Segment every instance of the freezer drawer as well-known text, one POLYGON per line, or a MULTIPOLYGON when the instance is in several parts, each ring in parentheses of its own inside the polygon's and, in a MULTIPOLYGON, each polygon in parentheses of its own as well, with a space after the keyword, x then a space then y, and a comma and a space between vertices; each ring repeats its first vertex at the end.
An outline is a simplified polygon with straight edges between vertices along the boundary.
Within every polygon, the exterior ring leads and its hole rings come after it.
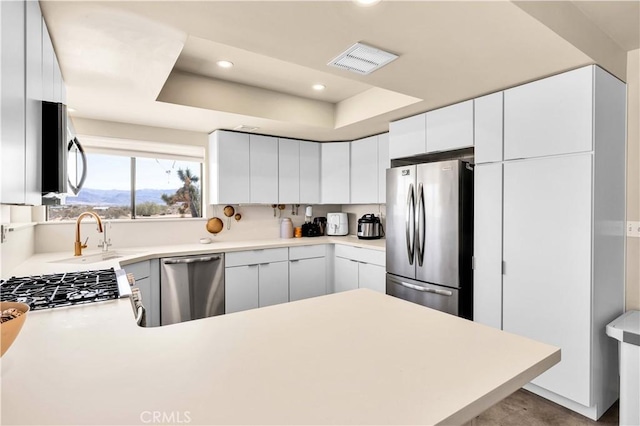
POLYGON ((431 308, 455 315, 459 315, 459 290, 455 289, 402 278, 387 274, 386 285, 386 294, 431 308))

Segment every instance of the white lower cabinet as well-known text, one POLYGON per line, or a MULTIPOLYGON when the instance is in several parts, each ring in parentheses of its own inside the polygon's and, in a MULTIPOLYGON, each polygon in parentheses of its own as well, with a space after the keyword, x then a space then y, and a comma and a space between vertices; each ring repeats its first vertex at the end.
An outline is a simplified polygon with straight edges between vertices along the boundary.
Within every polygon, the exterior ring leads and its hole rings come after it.
POLYGON ((230 313, 289 302, 288 289, 288 262, 284 261, 263 264, 229 267, 225 269, 225 313, 230 313))
POLYGON ((142 303, 146 312, 146 327, 153 327, 160 326, 160 271, 158 258, 153 260, 134 263, 129 265, 126 265, 122 268, 129 274, 133 274, 135 281, 135 286, 139 288, 142 299, 142 303))
POLYGON ((261 307, 287 302, 289 300, 288 293, 288 251, 286 247, 276 249, 262 249, 239 252, 227 253, 225 257, 225 313, 231 313, 261 307))
POLYGON ((289 272, 290 276, 289 289, 289 293, 290 301, 294 301, 324 295, 326 294, 326 261, 324 257, 291 260, 289 263, 289 272))
POLYGON ((359 268, 358 271, 359 275, 358 280, 359 288, 366 288, 383 293, 386 293, 386 271, 384 266, 375 265, 366 263, 358 263, 359 268))
POLYGON ((334 272, 335 292, 347 291, 359 288, 368 288, 382 293, 386 293, 386 284, 385 253, 381 251, 341 245, 336 245, 336 252, 334 272))
POLYGON ((225 268, 225 313, 231 313, 260 307, 259 306, 259 265, 245 265, 225 268))
POLYGON ((334 274, 335 292, 339 292, 357 289, 359 285, 358 278, 358 262, 354 260, 337 257, 336 256, 334 266, 335 267, 334 274))
POLYGON ((269 306, 289 302, 289 280, 288 261, 277 262, 269 263, 259 265, 259 298, 258 296, 259 307, 269 306))

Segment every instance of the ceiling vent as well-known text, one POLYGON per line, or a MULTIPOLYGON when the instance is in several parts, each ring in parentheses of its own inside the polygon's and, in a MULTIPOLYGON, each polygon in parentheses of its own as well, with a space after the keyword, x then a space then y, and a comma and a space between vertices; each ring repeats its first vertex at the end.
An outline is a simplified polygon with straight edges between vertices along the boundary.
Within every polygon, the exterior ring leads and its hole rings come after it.
POLYGON ((259 129, 259 127, 250 126, 246 125, 239 125, 235 127, 234 128, 233 130, 244 132, 251 132, 259 129))
POLYGON ((347 70, 361 74, 366 75, 378 69, 399 57, 396 55, 362 43, 356 43, 331 61, 327 65, 347 70))

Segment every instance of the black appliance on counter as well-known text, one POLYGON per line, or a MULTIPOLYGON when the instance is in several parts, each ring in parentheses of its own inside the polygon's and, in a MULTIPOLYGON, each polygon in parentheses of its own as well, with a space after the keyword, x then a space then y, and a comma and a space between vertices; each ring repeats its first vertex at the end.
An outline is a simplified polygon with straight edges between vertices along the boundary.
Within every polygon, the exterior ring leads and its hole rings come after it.
POLYGON ((318 217, 314 218, 314 224, 317 224, 319 227, 320 235, 325 235, 326 227, 327 220, 326 217, 318 217))
POLYGON ((302 225, 302 236, 305 237, 317 237, 325 235, 321 232, 321 228, 319 224, 317 223, 316 223, 307 222, 302 225))
POLYGON ((358 220, 357 235, 358 239, 381 239, 384 235, 384 230, 381 222, 379 217, 377 217, 373 214, 366 214, 358 220))
POLYGON ((130 287, 123 270, 105 269, 105 270, 74 272, 24 277, 13 277, 7 280, 0 280, 0 301, 18 302, 28 304, 32 310, 37 310, 96 302, 110 300, 131 295, 130 287))

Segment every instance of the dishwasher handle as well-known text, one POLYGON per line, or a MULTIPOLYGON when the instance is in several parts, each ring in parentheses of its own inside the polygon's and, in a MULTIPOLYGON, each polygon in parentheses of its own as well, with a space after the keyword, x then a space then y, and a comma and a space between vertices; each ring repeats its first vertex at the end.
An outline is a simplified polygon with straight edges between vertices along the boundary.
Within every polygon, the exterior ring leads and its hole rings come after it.
POLYGON ((222 256, 209 256, 207 257, 194 257, 190 258, 172 259, 167 259, 163 260, 163 264, 185 264, 205 262, 220 260, 222 256))

